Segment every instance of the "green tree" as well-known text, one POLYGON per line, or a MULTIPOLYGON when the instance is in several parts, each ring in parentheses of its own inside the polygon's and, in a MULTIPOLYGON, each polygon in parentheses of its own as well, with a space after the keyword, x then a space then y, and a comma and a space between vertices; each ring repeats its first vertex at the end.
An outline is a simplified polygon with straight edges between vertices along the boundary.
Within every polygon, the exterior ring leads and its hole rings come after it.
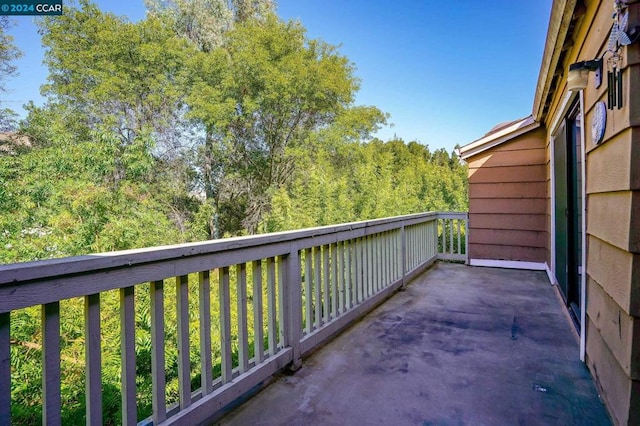
POLYGON ((86 135, 90 130, 105 133, 119 140, 121 149, 115 153, 117 157, 123 155, 122 150, 143 135, 151 135, 154 143, 164 141, 179 120, 185 88, 186 77, 184 62, 192 50, 185 41, 179 38, 157 18, 150 17, 137 23, 132 23, 112 14, 102 12, 96 5, 86 0, 81 0, 78 8, 68 8, 63 16, 45 18, 39 23, 43 44, 46 48, 45 63, 49 69, 48 83, 42 88, 52 109, 65 111, 73 115, 67 118, 74 120, 80 133, 86 135))
POLYGON ((8 30, 11 26, 11 22, 7 16, 0 16, 0 92, 6 92, 5 79, 17 74, 17 68, 14 61, 22 56, 22 52, 14 46, 13 37, 8 34, 8 30))
MULTIPOLYGON (((8 30, 11 24, 7 16, 0 16, 0 93, 6 93, 6 78, 17 75, 17 68, 14 61, 22 56, 22 52, 16 47, 13 41, 13 37, 8 34, 8 30)), ((3 108, 0 100, 0 132, 6 132, 14 130, 16 126, 16 120, 17 116, 11 109, 3 108)))
POLYGON ((291 176, 295 167, 295 158, 290 149, 302 145, 312 133, 333 122, 338 115, 351 105, 359 81, 353 76, 353 65, 333 47, 320 41, 307 39, 303 27, 297 22, 284 23, 271 14, 263 22, 252 20, 237 24, 229 33, 223 49, 201 57, 195 64, 199 78, 189 99, 191 117, 203 123, 211 140, 205 148, 214 152, 213 158, 224 158, 223 162, 215 162, 210 168, 217 171, 217 179, 211 185, 210 193, 219 211, 227 211, 232 217, 226 231, 237 232, 242 228, 253 234, 264 214, 269 210, 270 194, 284 185, 291 176))

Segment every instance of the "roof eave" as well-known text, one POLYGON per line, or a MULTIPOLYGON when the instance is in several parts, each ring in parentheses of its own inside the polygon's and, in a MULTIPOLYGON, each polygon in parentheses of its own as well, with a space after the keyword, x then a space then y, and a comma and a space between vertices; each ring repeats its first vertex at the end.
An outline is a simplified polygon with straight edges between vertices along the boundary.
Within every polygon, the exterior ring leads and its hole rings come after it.
POLYGON ((554 0, 552 7, 550 19, 544 51, 535 94, 532 114, 535 121, 540 122, 544 121, 544 112, 547 98, 549 94, 557 65, 561 55, 577 2, 577 0, 554 0))
POLYGON ((494 147, 509 141, 517 137, 536 129, 540 127, 541 123, 535 121, 532 116, 530 116, 500 131, 480 139, 459 149, 459 157, 464 160, 477 155, 494 147))

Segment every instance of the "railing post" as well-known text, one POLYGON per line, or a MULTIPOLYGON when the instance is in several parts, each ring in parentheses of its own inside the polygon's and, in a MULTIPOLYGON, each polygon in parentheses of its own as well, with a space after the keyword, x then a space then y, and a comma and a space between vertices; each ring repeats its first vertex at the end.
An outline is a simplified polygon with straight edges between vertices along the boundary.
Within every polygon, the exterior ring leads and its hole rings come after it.
POLYGON ((0 425, 7 426, 11 425, 11 377, 10 354, 10 312, 0 313, 0 425))
POLYGON ((465 264, 469 266, 469 238, 470 234, 469 229, 469 212, 465 213, 465 228, 464 226, 465 234, 465 253, 466 259, 465 264))
POLYGON ((434 221, 435 223, 434 237, 434 241, 436 257, 438 260, 440 257, 440 253, 439 244, 440 240, 439 235, 439 223, 440 219, 439 215, 436 215, 436 217, 434 221))
POLYGON ((100 311, 100 293, 85 296, 85 363, 86 377, 85 381, 86 393, 86 422, 88 425, 103 424, 102 410, 102 389, 101 366, 101 334, 100 311))
POLYGON ((41 306, 42 319, 43 361, 43 391, 42 414, 43 424, 50 425, 57 425, 61 424, 61 388, 60 379, 61 375, 60 356, 60 302, 53 302, 41 306))
POLYGON ((301 350, 300 343, 302 336, 302 319, 301 321, 302 309, 301 274, 301 264, 299 251, 293 244, 290 252, 285 259, 285 276, 283 281, 284 287, 282 295, 283 301, 285 325, 284 324, 285 346, 291 347, 293 352, 292 361, 288 368, 291 371, 297 371, 301 366, 301 350))
POLYGON ((400 227, 401 243, 401 268, 402 280, 402 284, 401 288, 404 289, 406 288, 406 269, 407 271, 406 262, 406 241, 405 228, 404 224, 400 227))
POLYGON ((119 290, 120 301, 121 349, 121 376, 122 422, 123 425, 137 425, 136 391, 136 368, 135 345, 135 291, 134 287, 124 287, 119 290))

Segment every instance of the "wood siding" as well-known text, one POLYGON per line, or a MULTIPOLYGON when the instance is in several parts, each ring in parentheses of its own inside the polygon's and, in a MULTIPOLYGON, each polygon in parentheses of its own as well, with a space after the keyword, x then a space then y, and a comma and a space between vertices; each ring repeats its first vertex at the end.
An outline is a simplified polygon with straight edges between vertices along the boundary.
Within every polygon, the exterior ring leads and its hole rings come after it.
MULTIPOLYGON (((640 167, 640 96, 631 96, 640 92, 640 45, 636 43, 623 50, 623 108, 607 109, 607 123, 603 142, 598 145, 593 144, 590 131, 595 103, 607 100, 607 81, 595 89, 593 73, 589 75, 589 86, 584 90, 584 110, 586 165, 587 280, 586 361, 600 388, 604 399, 616 424, 640 424, 640 167)), ((603 56, 612 24, 611 13, 612 1, 589 0, 575 17, 574 26, 566 41, 554 89, 550 92, 548 111, 541 120, 548 128, 557 117, 563 101, 567 96, 566 83, 569 64, 603 56)), ((546 150, 546 184, 548 200, 545 212, 547 224, 551 225, 551 151, 549 143, 546 150)), ((629 29, 640 24, 640 3, 629 6, 629 29)), ((547 243, 551 245, 551 234, 547 243)))
POLYGON ((469 258, 474 259, 484 259, 535 262, 546 262, 548 250, 548 231, 546 215, 547 211, 547 181, 545 139, 545 131, 540 128, 519 136, 508 142, 497 146, 468 159, 469 169, 470 226, 469 237, 469 258))

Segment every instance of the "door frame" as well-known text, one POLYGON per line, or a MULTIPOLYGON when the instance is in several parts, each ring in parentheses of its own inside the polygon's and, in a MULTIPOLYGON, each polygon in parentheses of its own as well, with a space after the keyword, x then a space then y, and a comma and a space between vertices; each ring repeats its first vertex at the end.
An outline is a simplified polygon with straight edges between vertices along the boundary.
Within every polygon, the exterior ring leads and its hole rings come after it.
POLYGON ((587 253, 588 247, 586 231, 587 216, 586 211, 587 200, 586 193, 586 150, 584 100, 584 94, 581 89, 579 92, 568 92, 562 101, 548 129, 549 133, 550 185, 551 241, 550 253, 551 269, 554 280, 554 285, 558 284, 556 269, 556 223, 555 206, 556 202, 555 185, 555 161, 554 156, 555 140, 554 135, 571 109, 577 97, 579 97, 579 115, 581 122, 581 167, 579 171, 581 175, 582 217, 581 229, 582 247, 582 255, 581 262, 582 272, 580 279, 580 361, 585 362, 586 342, 586 286, 587 264, 587 253))

